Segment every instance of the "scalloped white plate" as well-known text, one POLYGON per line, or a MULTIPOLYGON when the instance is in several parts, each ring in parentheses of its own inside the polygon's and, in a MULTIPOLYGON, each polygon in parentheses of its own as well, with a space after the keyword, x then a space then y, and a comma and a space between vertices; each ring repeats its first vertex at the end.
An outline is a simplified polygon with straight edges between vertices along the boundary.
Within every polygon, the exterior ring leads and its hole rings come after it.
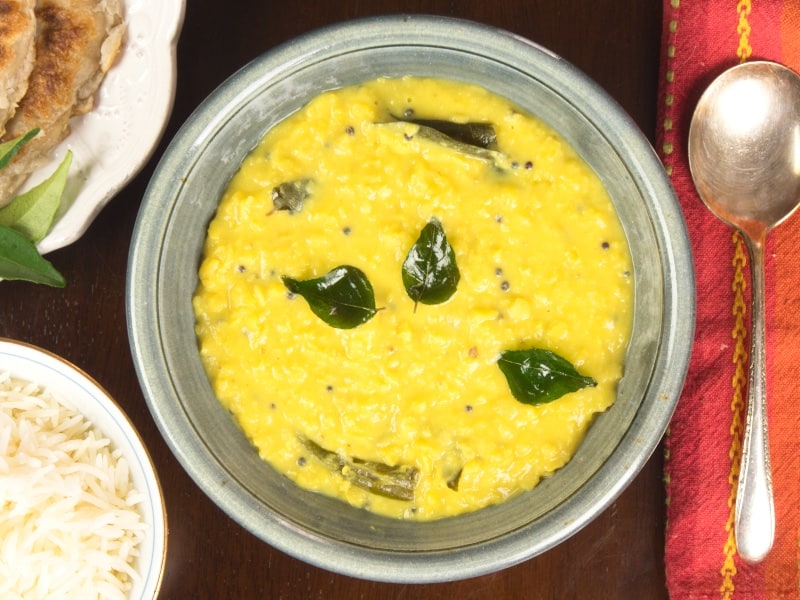
POLYGON ((185 10, 185 0, 125 0, 126 35, 125 43, 116 62, 109 71, 97 94, 95 107, 90 113, 71 119, 71 134, 54 150, 52 160, 32 175, 24 188, 28 188, 46 178, 58 165, 68 149, 73 150, 73 161, 62 203, 53 228, 37 246, 42 254, 70 245, 83 234, 100 211, 142 168, 153 152, 165 128, 173 106, 176 82, 176 50, 185 10))

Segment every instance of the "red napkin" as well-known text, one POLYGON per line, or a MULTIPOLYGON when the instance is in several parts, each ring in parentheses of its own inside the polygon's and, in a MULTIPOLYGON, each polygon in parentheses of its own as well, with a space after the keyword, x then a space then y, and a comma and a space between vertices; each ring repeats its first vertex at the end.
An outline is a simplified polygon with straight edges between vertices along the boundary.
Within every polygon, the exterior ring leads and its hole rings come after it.
POLYGON ((745 564, 737 555, 733 528, 737 481, 746 407, 746 387, 749 347, 750 289, 746 250, 738 236, 703 207, 692 183, 686 153, 688 128, 697 99, 714 78, 727 68, 745 60, 773 60, 800 71, 800 0, 664 0, 657 148, 677 192, 687 220, 694 257, 698 286, 696 338, 685 387, 665 441, 665 480, 667 495, 666 564, 667 584, 672 600, 711 598, 731 599, 800 598, 800 323, 800 263, 796 257, 800 239, 800 215, 795 215, 769 234, 766 252, 768 418, 776 512, 776 539, 771 553, 760 565, 745 564))

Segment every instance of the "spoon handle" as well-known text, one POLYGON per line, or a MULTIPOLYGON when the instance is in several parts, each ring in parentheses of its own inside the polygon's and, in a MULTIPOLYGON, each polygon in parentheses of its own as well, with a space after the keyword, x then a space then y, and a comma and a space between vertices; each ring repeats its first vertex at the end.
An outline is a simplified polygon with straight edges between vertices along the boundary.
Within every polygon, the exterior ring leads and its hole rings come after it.
POLYGON ((750 257, 752 290, 752 328, 747 407, 742 456, 737 495, 735 519, 735 534, 738 553, 744 561, 751 563, 761 562, 772 548, 775 526, 775 519, 771 475, 766 402, 764 268, 763 245, 764 236, 758 241, 744 235, 750 257))

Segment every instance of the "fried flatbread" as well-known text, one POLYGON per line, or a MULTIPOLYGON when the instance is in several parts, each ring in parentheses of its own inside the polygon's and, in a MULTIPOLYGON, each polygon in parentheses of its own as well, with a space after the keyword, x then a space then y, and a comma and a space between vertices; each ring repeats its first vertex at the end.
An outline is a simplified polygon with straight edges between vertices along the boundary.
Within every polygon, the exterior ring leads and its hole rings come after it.
POLYGON ((13 115, 20 100, 28 89, 28 81, 34 62, 34 45, 36 26, 34 11, 35 0, 0 0, 0 137, 4 133, 6 123, 13 115))
POLYGON ((50 157, 51 151, 69 134, 69 121, 72 116, 88 112, 93 106, 95 93, 121 46, 124 30, 121 0, 38 0, 35 10, 37 23, 35 63, 29 79, 28 91, 20 102, 15 115, 7 124, 5 139, 15 138, 37 127, 41 129, 39 135, 30 142, 0 174, 0 206, 7 204, 28 175, 50 157))

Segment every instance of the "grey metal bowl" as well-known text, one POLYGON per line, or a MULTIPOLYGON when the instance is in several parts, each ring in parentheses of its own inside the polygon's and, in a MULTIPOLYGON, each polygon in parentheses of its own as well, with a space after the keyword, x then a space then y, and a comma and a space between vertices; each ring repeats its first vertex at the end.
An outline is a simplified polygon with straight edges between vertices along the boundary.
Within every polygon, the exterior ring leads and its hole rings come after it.
POLYGON ((313 32, 260 56, 231 77, 194 112, 168 147, 147 189, 134 232, 128 267, 127 311, 129 335, 136 368, 150 410, 172 451, 201 489, 233 519, 272 546, 317 566, 352 576, 394 582, 433 582, 472 577, 505 568, 549 549, 569 537, 602 512, 632 480, 660 442, 681 391, 693 338, 695 295, 692 259, 682 214, 660 162, 635 125, 601 89, 578 70, 549 51, 507 32, 465 21, 425 16, 391 16, 344 23, 313 32), (266 131, 322 91, 381 76, 432 76, 475 82, 509 99, 555 128, 599 174, 610 193, 628 239, 634 261, 635 311, 632 337, 616 404, 595 420, 572 462, 532 490, 497 506, 434 522, 407 522, 378 516, 300 488, 263 462, 213 394, 199 358, 191 303, 207 225, 229 180, 266 131))

